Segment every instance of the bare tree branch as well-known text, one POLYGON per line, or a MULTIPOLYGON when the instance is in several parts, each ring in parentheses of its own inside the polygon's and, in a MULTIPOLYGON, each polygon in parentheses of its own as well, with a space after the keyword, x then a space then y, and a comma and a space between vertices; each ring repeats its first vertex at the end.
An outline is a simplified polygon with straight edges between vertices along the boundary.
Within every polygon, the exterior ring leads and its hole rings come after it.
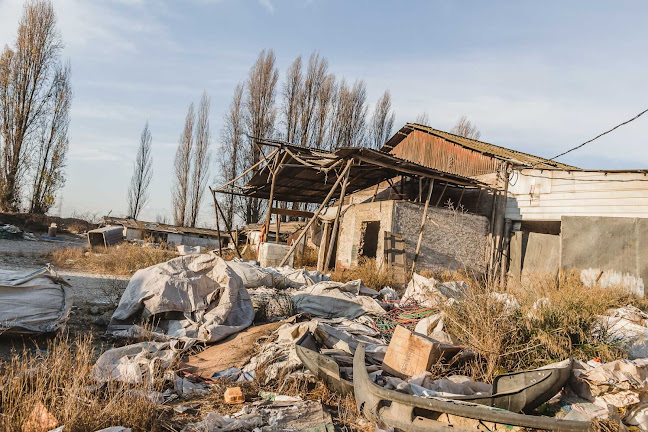
POLYGON ((464 114, 450 132, 457 135, 472 139, 479 140, 481 134, 475 125, 471 123, 464 114))
POLYGON ((46 0, 38 0, 26 2, 19 27, 17 40, 13 49, 6 47, 0 59, 0 210, 9 211, 18 210, 21 200, 20 188, 24 183, 26 174, 30 166, 31 153, 43 135, 39 131, 47 121, 42 118, 52 116, 51 90, 60 66, 60 53, 63 47, 56 25, 56 19, 52 3, 46 0))
POLYGON ((211 138, 209 121, 210 103, 210 97, 203 91, 196 120, 195 142, 193 159, 190 209, 189 222, 189 226, 195 227, 197 222, 200 207, 203 195, 207 184, 207 180, 209 176, 209 168, 211 156, 209 148, 211 138))
POLYGON ((139 146, 134 166, 134 171, 131 180, 128 196, 128 213, 131 218, 138 219, 141 211, 148 201, 148 190, 152 177, 152 136, 149 127, 148 121, 147 121, 142 132, 139 146))
POLYGON ((395 115, 391 110, 391 99, 390 92, 387 90, 377 101, 371 123, 370 146, 375 149, 380 149, 391 136, 393 126, 395 119, 395 115))
POLYGON ((189 184, 193 143, 193 130, 195 119, 194 105, 191 103, 186 117, 184 130, 180 138, 174 161, 174 172, 175 176, 172 194, 172 202, 174 225, 185 226, 187 219, 187 212, 189 196, 189 184))
MULTIPOLYGON (((245 101, 246 121, 247 134, 252 137, 265 138, 271 138, 274 133, 276 110, 275 104, 276 86, 278 79, 278 71, 275 66, 275 56, 272 50, 263 50, 250 71, 247 83, 247 89, 245 101)), ((259 221, 262 215, 264 202, 256 198, 246 198, 246 223, 255 223, 259 221)), ((261 159, 261 149, 253 139, 249 137, 245 159, 251 166, 261 159)), ((255 174, 257 170, 253 170, 250 176, 255 174)))
MULTIPOLYGON (((221 175, 224 183, 233 180, 239 175, 242 163, 243 140, 244 128, 243 98, 244 88, 240 83, 235 89, 233 98, 226 116, 225 115, 224 124, 221 134, 222 139, 220 157, 221 175)), ((225 201, 221 206, 226 218, 226 226, 234 226, 234 217, 241 209, 239 198, 231 194, 226 196, 225 201)), ((244 220, 244 213, 238 215, 244 220)))
POLYGON ((69 63, 64 66, 59 66, 54 74, 51 88, 48 94, 47 111, 49 115, 41 117, 39 121, 39 137, 34 154, 33 162, 34 170, 30 203, 30 212, 43 214, 50 210, 54 204, 57 191, 65 184, 64 168, 69 144, 68 134, 69 122, 69 112, 71 104, 72 94, 70 83, 70 67, 69 63))

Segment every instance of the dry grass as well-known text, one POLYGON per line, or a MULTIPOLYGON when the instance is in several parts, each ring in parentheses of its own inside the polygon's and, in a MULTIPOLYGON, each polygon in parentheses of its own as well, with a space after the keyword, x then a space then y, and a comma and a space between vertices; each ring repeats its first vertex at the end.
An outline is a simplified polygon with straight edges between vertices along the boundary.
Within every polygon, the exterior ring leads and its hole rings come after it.
POLYGON ((337 269, 331 273, 331 280, 341 282, 345 282, 358 279, 362 279, 365 286, 378 290, 390 285, 393 289, 401 285, 398 281, 392 268, 388 266, 378 266, 375 259, 368 259, 352 268, 341 268, 337 269))
POLYGON ((119 245, 113 246, 107 248, 99 247, 91 250, 75 248, 56 249, 51 252, 50 257, 51 263, 59 268, 76 269, 97 273, 120 275, 131 275, 136 271, 171 259, 177 256, 175 252, 170 250, 139 246, 124 243, 119 245))
POLYGON ((602 327, 597 316, 605 313, 609 308, 632 304, 645 309, 647 305, 646 300, 636 298, 621 290, 584 287, 575 274, 561 275, 560 280, 541 278, 522 287, 512 287, 505 290, 497 290, 471 280, 468 296, 465 300, 444 308, 448 318, 447 322, 448 330, 477 354, 475 358, 462 366, 465 372, 474 378, 491 382, 498 373, 534 368, 571 357, 586 360, 597 358, 604 362, 624 357, 624 352, 617 347, 607 344, 606 329, 602 327), (521 305, 518 310, 508 310, 504 304, 490 295, 493 291, 506 292, 515 296, 521 305), (543 307, 533 307, 539 298, 549 299, 543 307))
POLYGON ((0 367, 0 430, 7 431, 21 430, 21 426, 28 420, 35 406, 42 404, 58 421, 68 431, 88 432, 112 426, 120 425, 133 428, 134 431, 153 431, 162 430, 162 413, 145 396, 147 391, 161 388, 161 380, 156 380, 156 384, 143 384, 136 386, 126 386, 115 382, 99 387, 90 374, 96 356, 90 337, 80 337, 74 340, 69 340, 65 337, 58 337, 49 342, 45 352, 24 352, 20 355, 16 355, 0 367))

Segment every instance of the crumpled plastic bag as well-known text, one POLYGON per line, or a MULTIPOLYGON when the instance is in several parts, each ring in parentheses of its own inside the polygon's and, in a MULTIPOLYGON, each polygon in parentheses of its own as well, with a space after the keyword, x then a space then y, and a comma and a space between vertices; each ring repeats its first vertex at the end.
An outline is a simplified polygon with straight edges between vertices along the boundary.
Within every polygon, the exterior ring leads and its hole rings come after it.
POLYGON ((410 298, 416 301, 420 305, 426 307, 437 307, 449 301, 459 301, 464 298, 468 288, 467 283, 460 281, 441 283, 433 278, 426 278, 417 273, 414 273, 404 293, 402 298, 406 299, 410 298))

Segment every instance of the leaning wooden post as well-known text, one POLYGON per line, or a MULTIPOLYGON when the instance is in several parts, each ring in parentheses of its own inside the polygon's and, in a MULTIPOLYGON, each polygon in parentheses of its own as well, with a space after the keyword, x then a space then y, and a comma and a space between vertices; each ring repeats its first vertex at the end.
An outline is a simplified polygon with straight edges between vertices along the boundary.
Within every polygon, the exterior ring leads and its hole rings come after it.
POLYGON ((438 207, 441 202, 442 199, 444 195, 448 185, 447 180, 446 183, 435 205, 435 207, 438 207))
POLYGON ((212 189, 212 193, 214 204, 214 205, 216 220, 217 235, 218 241, 219 256, 223 257, 222 256, 222 245, 220 231, 219 220, 218 207, 217 200, 215 194, 215 193, 212 189))
MULTIPOLYGON (((231 231, 231 227, 228 222, 222 211, 218 205, 216 200, 215 197, 215 190, 213 190, 210 186, 209 188, 213 195, 216 209, 223 219, 227 230, 230 237, 234 244, 237 244, 237 242, 232 235, 231 231)), ((235 247, 235 250, 239 258, 242 258, 241 254, 237 247, 235 247)))
POLYGON ((339 225, 339 219, 340 217, 344 199, 350 171, 347 171, 342 184, 340 196, 339 201, 337 208, 333 226, 331 233, 331 236, 324 264, 324 268, 325 270, 329 268, 329 264, 332 257, 333 252, 333 248, 336 242, 339 225))
POLYGON ((421 245, 423 237, 424 228, 426 223, 429 204, 434 184, 434 180, 432 178, 426 200, 423 214, 420 228, 419 233, 415 254, 412 264, 411 273, 413 274, 415 270, 416 263, 418 259, 421 245))
POLYGON ((294 251, 301 240, 305 235, 308 230, 313 223, 331 198, 334 192, 337 188, 343 178, 350 169, 354 159, 350 159, 347 164, 343 171, 334 184, 328 194, 325 198, 304 229, 300 234, 296 241, 292 244, 290 249, 286 255, 281 261, 280 266, 284 266, 290 256, 294 251))
MULTIPOLYGON (((275 169, 270 168, 269 163, 268 166, 272 173, 272 179, 269 199, 268 203, 268 210, 266 215, 265 224, 265 239, 261 239, 261 241, 267 241, 270 225, 271 213, 274 196, 274 192, 277 174, 279 167, 275 167, 275 169)), ((275 159, 275 163, 278 161, 275 159)))

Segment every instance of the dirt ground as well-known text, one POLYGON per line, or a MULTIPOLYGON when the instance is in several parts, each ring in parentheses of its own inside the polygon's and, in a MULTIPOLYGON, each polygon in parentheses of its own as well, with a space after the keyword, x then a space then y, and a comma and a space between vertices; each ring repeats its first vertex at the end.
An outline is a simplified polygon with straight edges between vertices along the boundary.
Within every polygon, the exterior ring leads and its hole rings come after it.
MULTIPOLYGON (((70 283, 73 295, 73 305, 67 327, 67 331, 71 335, 91 333, 98 348, 111 342, 103 337, 111 316, 128 281, 128 277, 111 275, 94 274, 77 271, 57 271, 58 274, 70 283)), ((47 255, 55 248, 85 247, 87 241, 84 235, 60 234, 62 241, 26 240, 10 240, 0 239, 0 270, 20 271, 27 273, 38 269, 48 264, 47 255)), ((21 353, 23 349, 32 350, 42 349, 54 335, 33 337, 14 337, 0 336, 0 359, 8 359, 14 351, 21 353)))

